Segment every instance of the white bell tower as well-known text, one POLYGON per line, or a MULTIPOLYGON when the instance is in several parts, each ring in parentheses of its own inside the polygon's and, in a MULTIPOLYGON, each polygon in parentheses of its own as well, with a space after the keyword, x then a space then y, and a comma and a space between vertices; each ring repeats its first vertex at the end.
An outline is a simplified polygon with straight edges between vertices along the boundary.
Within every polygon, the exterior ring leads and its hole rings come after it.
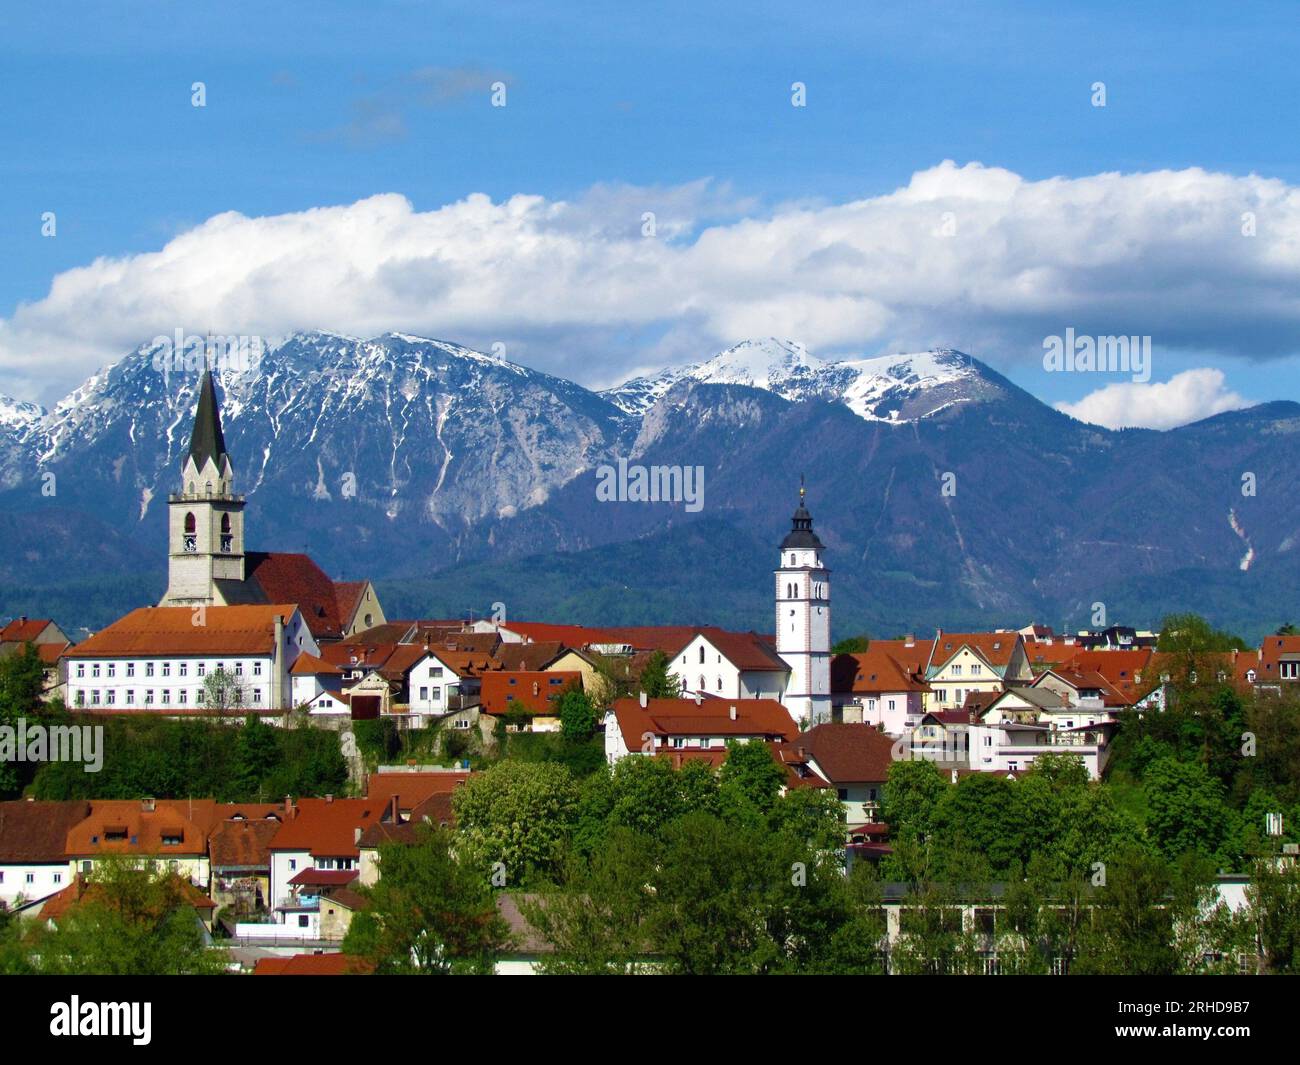
POLYGON ((830 669, 830 571, 822 561, 823 545, 813 530, 812 518, 805 506, 805 489, 801 479, 799 505, 793 516, 791 531, 782 542, 779 565, 776 571, 776 651, 789 667, 791 672, 783 703, 796 718, 815 724, 831 721, 830 669))

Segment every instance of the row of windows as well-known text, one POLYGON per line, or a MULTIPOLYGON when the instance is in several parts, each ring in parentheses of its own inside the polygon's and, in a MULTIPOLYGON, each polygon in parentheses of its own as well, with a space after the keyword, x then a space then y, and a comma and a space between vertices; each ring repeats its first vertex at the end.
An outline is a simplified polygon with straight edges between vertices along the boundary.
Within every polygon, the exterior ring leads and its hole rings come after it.
MULTIPOLYGON (((75 692, 75 705, 80 706, 116 705, 117 690, 86 689, 78 688, 75 692)), ((188 706, 191 701, 191 693, 184 689, 176 689, 174 704, 171 689, 162 689, 159 693, 158 705, 188 706)), ((136 690, 127 688, 123 694, 123 706, 130 707, 136 705, 136 690)), ((155 689, 142 690, 143 705, 155 705, 155 689)), ((253 688, 249 695, 249 705, 259 705, 262 700, 261 688, 253 688)), ((205 692, 200 688, 192 694, 193 705, 205 706, 205 692)), ((242 702, 241 693, 236 690, 231 692, 231 702, 237 706, 242 702)))
MULTIPOLYGON (((63 877, 61 872, 55 872, 52 876, 52 883, 59 886, 63 881, 63 877)), ((24 883, 30 885, 35 883, 35 874, 28 871, 25 875, 24 883)), ((4 884, 4 871, 0 869, 0 884, 4 884)))
MULTIPOLYGON (((147 678, 157 675, 168 677, 172 675, 172 662, 163 660, 161 663, 145 662, 143 675, 147 678)), ((108 678, 115 678, 117 674, 117 663, 111 661, 103 664, 104 676, 108 678)), ((131 678, 136 676, 136 662, 129 661, 124 664, 124 677, 131 678)), ((177 662, 176 675, 180 677, 189 676, 189 662, 177 662)), ((89 677, 93 678, 101 678, 101 663, 93 661, 90 665, 89 677)), ((76 668, 76 678, 83 678, 87 677, 87 663, 78 661, 76 668)), ((242 677, 245 672, 245 665, 243 661, 236 661, 233 666, 233 675, 242 677)), ((253 676, 261 676, 263 671, 262 661, 256 659, 252 664, 251 672, 253 676)), ((195 674, 200 677, 205 676, 206 662, 197 662, 195 674)), ((216 662, 215 671, 224 671, 224 662, 216 662)))
MULTIPOLYGON (((822 599, 826 598, 825 589, 825 585, 821 583, 814 583, 811 585, 810 598, 815 599, 822 599)), ((787 583, 785 598, 793 600, 799 598, 798 591, 798 587, 796 583, 787 583)))
MULTIPOLYGON (((981 665, 977 663, 970 664, 969 676, 973 677, 982 675, 982 669, 981 665)), ((961 664, 953 664, 950 669, 950 675, 955 678, 962 676, 963 668, 961 664)))

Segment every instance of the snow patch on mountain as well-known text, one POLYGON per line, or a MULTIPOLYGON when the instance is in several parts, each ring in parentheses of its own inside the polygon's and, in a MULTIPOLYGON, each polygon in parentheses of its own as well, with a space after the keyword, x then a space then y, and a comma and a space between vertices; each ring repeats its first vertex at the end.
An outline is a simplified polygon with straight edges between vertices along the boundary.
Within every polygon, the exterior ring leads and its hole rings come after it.
POLYGON ((28 402, 17 400, 5 395, 0 395, 0 427, 15 432, 21 432, 37 422, 48 413, 44 407, 28 402))
POLYGON ((989 394, 991 382, 968 355, 949 349, 831 361, 819 360, 796 342, 768 338, 745 341, 701 363, 666 369, 655 374, 638 377, 601 394, 625 412, 641 418, 674 386, 685 379, 707 384, 742 385, 766 390, 795 402, 812 399, 842 402, 863 420, 892 422, 913 421, 989 394))

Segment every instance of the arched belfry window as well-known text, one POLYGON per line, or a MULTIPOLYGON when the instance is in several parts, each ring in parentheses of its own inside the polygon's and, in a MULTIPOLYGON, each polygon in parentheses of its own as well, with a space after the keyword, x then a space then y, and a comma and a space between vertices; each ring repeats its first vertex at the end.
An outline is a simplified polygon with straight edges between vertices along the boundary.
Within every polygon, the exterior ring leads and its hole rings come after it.
POLYGON ((211 497, 213 486, 211 481, 206 481, 206 494, 211 497))
POLYGON ((230 553, 233 549, 233 539, 231 522, 229 514, 223 514, 221 521, 221 550, 225 553, 230 553))
POLYGON ((183 547, 185 552, 193 553, 197 551, 196 522, 195 516, 193 512, 187 512, 184 521, 184 526, 183 547))

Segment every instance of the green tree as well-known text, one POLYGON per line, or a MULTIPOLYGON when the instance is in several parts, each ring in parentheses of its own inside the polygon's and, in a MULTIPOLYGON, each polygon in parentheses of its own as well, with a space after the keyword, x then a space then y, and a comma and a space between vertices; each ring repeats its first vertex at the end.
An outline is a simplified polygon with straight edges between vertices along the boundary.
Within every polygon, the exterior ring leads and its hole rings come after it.
POLYGON ((845 654, 861 654, 867 652, 870 642, 869 637, 865 634, 845 638, 833 645, 831 651, 832 655, 845 654))
POLYGON ((782 953, 765 928, 770 895, 775 881, 787 882, 791 870, 780 865, 764 845, 764 832, 733 826, 707 814, 689 813, 667 826, 663 848, 651 882, 656 902, 650 920, 652 938, 665 970, 670 973, 711 975, 768 973, 780 965, 782 953))
POLYGON ((497 910, 491 890, 490 871, 457 853, 452 830, 425 828, 416 844, 390 843, 380 845, 380 879, 372 886, 360 889, 370 904, 355 915, 343 944, 343 952, 365 959, 375 974, 414 974, 491 973, 495 959, 509 942, 509 929, 497 910))
MULTIPOLYGON (((0 659, 0 726, 17 727, 19 717, 49 716, 49 712, 42 702, 44 667, 33 644, 28 642, 18 651, 0 659)), ((0 797, 10 797, 18 794, 31 772, 26 765, 13 762, 0 762, 0 797)))
POLYGON ((1257 945, 1261 968, 1267 973, 1294 975, 1300 973, 1300 866, 1292 862, 1282 867, 1274 860, 1259 860, 1254 865, 1251 885, 1247 889, 1248 912, 1257 945))
POLYGON ((539 966, 545 974, 630 974, 645 971, 652 948, 650 917, 655 900, 648 887, 654 875, 657 841, 626 827, 613 827, 590 857, 573 853, 566 862, 559 886, 542 892, 520 903, 524 916, 554 948, 554 952, 539 966))
POLYGON ((610 826, 622 826, 650 836, 657 836, 665 825, 686 811, 679 773, 667 759, 642 756, 627 756, 614 765, 612 777, 612 800, 607 814, 610 826))
POLYGON ((663 651, 654 651, 649 656, 640 676, 639 687, 650 698, 678 698, 680 694, 680 686, 678 678, 669 671, 670 661, 663 651))
POLYGON ((1180 971, 1180 961, 1175 944, 1176 907, 1173 898, 1174 878, 1169 864, 1162 858, 1134 848, 1123 848, 1105 868, 1105 883, 1092 897, 1094 903, 1089 922, 1081 938, 1081 951, 1073 971, 1081 974, 1128 975, 1174 975, 1180 971))
POLYGON ((505 761, 470 779, 453 793, 453 806, 466 849, 484 869, 503 862, 512 887, 528 883, 533 877, 545 877, 556 872, 563 848, 572 830, 578 814, 579 791, 568 769, 555 763, 505 761))
POLYGON ((232 780, 237 793, 243 798, 264 801, 267 797, 262 784, 276 765, 280 756, 280 746, 275 727, 267 724, 256 715, 249 714, 237 738, 232 780))
POLYGON ((31 944, 31 955, 39 972, 62 975, 186 975, 219 973, 225 968, 226 952, 208 946, 197 912, 189 897, 195 890, 173 873, 155 873, 136 867, 127 860, 110 856, 100 860, 79 901, 66 911, 53 930, 38 929, 31 944))
POLYGON ((591 700, 580 687, 571 686, 561 694, 557 706, 562 732, 566 739, 582 741, 588 740, 595 732, 598 721, 596 710, 591 700))
POLYGON ((922 760, 899 760, 890 765, 882 797, 882 815, 894 834, 918 839, 926 837, 932 831, 934 810, 951 787, 933 762, 922 760))
POLYGON ((727 745, 727 757, 720 769, 719 802, 724 815, 737 819, 748 817, 765 818, 771 811, 785 782, 785 771, 775 760, 767 744, 760 741, 746 741, 728 740, 727 745))
POLYGON ((1218 855, 1230 832, 1230 812, 1224 802, 1221 785, 1198 764, 1164 758, 1151 763, 1144 778, 1148 806, 1147 829, 1153 841, 1166 858, 1173 859, 1188 851, 1210 856, 1218 855))

